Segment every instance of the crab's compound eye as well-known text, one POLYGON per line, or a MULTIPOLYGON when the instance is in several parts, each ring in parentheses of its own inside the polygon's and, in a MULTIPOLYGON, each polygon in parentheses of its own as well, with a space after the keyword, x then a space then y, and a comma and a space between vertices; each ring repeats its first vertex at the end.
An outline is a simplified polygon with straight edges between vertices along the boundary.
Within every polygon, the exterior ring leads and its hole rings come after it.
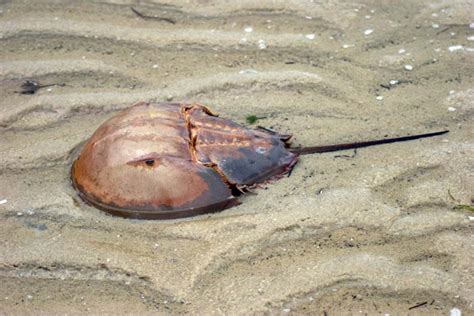
POLYGON ((155 162, 155 160, 151 159, 147 159, 149 160, 145 160, 145 163, 146 165, 151 167, 154 166, 155 162))
POLYGON ((147 158, 139 159, 127 162, 127 164, 136 167, 140 167, 153 168, 158 167, 160 158, 150 157, 145 157, 147 158))

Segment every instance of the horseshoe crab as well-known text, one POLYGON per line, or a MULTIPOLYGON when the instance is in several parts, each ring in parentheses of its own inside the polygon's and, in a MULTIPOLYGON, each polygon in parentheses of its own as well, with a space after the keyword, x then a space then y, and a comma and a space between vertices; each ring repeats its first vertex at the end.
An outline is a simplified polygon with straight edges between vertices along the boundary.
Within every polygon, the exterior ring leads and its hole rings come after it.
POLYGON ((368 146, 440 135, 448 131, 357 143, 301 148, 290 148, 288 142, 291 136, 281 134, 262 128, 251 130, 232 121, 217 117, 205 106, 198 104, 165 103, 155 104, 141 102, 113 117, 100 126, 85 145, 72 166, 71 174, 73 185, 83 200, 111 214, 129 218, 144 219, 172 219, 219 211, 240 203, 236 196, 248 188, 289 173, 301 154, 326 152, 368 146))

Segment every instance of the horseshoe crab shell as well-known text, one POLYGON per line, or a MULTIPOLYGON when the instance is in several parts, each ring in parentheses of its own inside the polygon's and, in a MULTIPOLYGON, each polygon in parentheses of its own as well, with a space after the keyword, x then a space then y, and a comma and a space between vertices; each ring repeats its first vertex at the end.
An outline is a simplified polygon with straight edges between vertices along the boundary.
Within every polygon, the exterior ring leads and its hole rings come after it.
POLYGON ((290 152, 286 149, 289 136, 258 130, 250 130, 234 122, 217 117, 207 107, 197 104, 163 103, 159 104, 139 103, 113 117, 101 125, 87 142, 72 167, 71 173, 73 185, 83 199, 94 206, 109 213, 127 218, 148 219, 163 219, 178 218, 218 211, 239 204, 238 199, 232 194, 234 190, 265 181, 288 172, 296 162, 298 155, 290 152))

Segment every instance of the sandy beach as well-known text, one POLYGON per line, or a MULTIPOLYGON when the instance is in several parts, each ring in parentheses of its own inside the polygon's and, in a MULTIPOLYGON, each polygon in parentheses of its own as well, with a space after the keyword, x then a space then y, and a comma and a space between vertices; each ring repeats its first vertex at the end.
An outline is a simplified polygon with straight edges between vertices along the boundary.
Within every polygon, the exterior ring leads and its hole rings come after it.
POLYGON ((0 315, 166 314, 227 315, 385 315, 474 315, 474 2, 469 0, 349 1, 263 1, 185 0, 29 1, 0 1, 0 311, 0 315), (153 221, 116 218, 83 203, 70 184, 70 167, 83 145, 102 122, 139 101, 163 101, 203 103, 221 116, 254 129, 258 124, 284 134, 293 134, 293 146, 325 145, 448 130, 448 134, 432 138, 347 151, 302 156, 290 175, 240 198, 242 204, 221 212, 178 220, 153 221), (48 86, 29 94, 19 93, 26 79, 48 86), (248 116, 257 116, 257 123, 248 123, 248 116))

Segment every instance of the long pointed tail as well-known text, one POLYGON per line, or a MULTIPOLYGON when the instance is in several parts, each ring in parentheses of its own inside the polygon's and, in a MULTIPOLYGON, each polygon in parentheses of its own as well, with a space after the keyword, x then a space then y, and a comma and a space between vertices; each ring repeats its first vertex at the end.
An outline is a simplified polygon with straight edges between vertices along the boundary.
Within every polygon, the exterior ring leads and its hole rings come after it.
POLYGON ((361 142, 340 144, 323 146, 319 146, 298 148, 289 148, 290 152, 302 155, 308 154, 330 152, 371 146, 391 143, 398 142, 408 141, 423 138, 436 136, 445 134, 449 132, 447 129, 443 131, 409 136, 391 138, 361 142))

